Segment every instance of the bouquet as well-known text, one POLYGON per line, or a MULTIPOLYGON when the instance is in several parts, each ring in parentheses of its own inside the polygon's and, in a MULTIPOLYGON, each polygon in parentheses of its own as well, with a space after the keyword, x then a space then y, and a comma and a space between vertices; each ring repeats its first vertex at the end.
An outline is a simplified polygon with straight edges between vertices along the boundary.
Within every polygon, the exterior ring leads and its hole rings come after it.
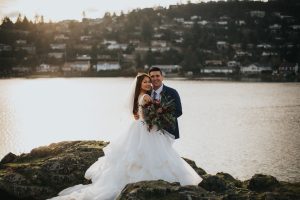
POLYGON ((175 126, 176 119, 174 115, 175 109, 175 104, 174 99, 168 101, 168 99, 164 96, 163 95, 161 101, 159 101, 155 100, 146 104, 142 106, 144 118, 144 122, 148 125, 147 126, 149 133, 151 129, 156 125, 158 130, 160 130, 164 133, 163 127, 164 128, 174 128, 175 126))

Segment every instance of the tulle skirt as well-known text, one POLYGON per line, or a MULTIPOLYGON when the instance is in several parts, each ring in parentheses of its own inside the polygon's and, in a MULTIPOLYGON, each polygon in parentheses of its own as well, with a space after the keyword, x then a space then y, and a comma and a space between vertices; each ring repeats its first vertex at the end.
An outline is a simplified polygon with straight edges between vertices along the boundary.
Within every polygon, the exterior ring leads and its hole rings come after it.
POLYGON ((54 200, 69 200, 73 199, 80 200, 112 200, 116 198, 124 187, 129 183, 147 180, 157 180, 161 179, 170 182, 180 182, 181 185, 197 185, 202 179, 179 155, 172 147, 174 140, 167 132, 163 133, 154 128, 149 132, 145 125, 140 119, 132 123, 128 130, 123 133, 120 137, 112 141, 104 150, 105 156, 101 157, 93 164, 89 167, 85 174, 85 178, 92 180, 92 183, 87 185, 77 185, 67 188, 60 192, 58 197, 51 198, 54 200))

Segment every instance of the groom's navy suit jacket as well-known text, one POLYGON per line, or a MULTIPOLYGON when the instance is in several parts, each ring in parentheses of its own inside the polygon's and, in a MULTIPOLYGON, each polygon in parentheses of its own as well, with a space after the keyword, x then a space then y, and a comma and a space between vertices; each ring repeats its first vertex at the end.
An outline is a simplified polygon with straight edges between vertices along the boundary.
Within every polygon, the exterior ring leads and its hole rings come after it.
MULTIPOLYGON (((182 109, 180 97, 178 93, 175 89, 168 87, 164 85, 163 86, 163 90, 162 88, 161 96, 164 97, 162 96, 166 97, 167 101, 174 99, 175 103, 175 112, 174 114, 176 119, 175 126, 174 128, 169 127, 164 129, 167 131, 171 134, 175 136, 175 139, 178 139, 179 137, 179 133, 178 122, 177 118, 181 116, 182 114, 182 109)), ((163 99, 165 98, 161 98, 163 99)))

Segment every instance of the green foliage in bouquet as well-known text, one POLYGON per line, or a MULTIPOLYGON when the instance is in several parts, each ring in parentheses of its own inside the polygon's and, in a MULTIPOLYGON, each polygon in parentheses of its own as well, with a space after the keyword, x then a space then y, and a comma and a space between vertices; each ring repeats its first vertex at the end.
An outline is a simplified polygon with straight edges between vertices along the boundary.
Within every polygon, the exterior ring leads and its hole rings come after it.
POLYGON ((174 128, 175 126, 176 119, 174 114, 175 112, 175 104, 174 99, 168 101, 168 98, 164 96, 163 95, 161 101, 159 101, 155 100, 146 104, 142 106, 143 109, 144 121, 147 125, 147 126, 149 133, 151 129, 156 125, 158 130, 161 130, 164 134, 164 129, 167 128, 174 128))

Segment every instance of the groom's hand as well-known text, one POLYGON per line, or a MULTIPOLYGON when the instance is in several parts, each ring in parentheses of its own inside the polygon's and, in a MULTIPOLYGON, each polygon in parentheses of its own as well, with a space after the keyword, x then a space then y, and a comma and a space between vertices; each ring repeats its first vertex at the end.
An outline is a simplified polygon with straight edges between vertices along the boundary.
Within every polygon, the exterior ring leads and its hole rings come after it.
POLYGON ((139 118, 139 115, 138 114, 134 114, 135 121, 136 120, 140 119, 139 118))

